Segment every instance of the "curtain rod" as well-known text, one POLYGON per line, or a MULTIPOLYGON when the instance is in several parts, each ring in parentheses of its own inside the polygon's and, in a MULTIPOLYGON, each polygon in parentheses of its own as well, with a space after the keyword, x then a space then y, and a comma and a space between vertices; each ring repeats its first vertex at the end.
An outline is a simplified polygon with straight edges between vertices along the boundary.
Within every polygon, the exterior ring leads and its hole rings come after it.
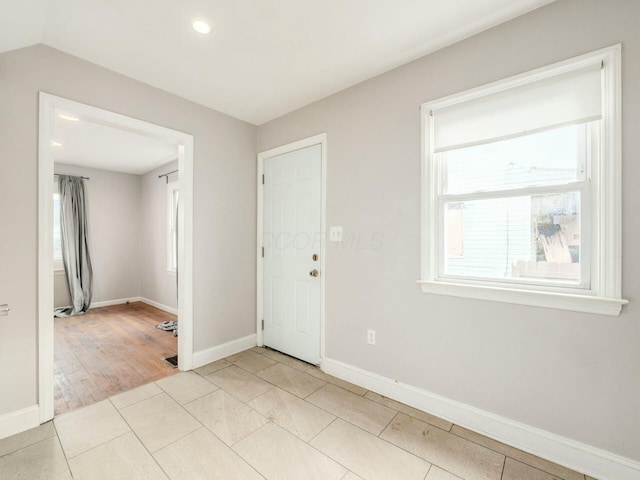
MULTIPOLYGON (((90 180, 90 177, 81 176, 69 175, 65 175, 67 176, 80 178, 86 180, 90 180)), ((54 176, 60 176, 64 174, 62 174, 54 174, 54 176)))
POLYGON ((166 177, 166 182, 168 185, 168 179, 169 175, 174 174, 172 173, 176 173, 180 170, 175 170, 164 174, 158 175, 158 178, 166 177))

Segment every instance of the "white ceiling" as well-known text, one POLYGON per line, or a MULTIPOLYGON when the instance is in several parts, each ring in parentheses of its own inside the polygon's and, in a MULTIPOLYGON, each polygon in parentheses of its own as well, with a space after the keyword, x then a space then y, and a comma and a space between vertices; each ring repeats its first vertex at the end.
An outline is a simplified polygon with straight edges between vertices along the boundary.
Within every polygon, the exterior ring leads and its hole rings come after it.
POLYGON ((38 43, 46 44, 209 107, 255 124, 260 124, 461 39, 548 3, 553 0, 162 0, 0 0, 0 52, 38 43), (190 27, 194 19, 202 19, 211 23, 212 33, 203 37, 190 27))
MULTIPOLYGON (((55 162, 139 175, 146 173, 170 161, 177 159, 177 146, 165 141, 110 126, 95 123, 87 119, 82 119, 76 122, 65 120, 57 116, 55 122, 55 141, 63 145, 53 147, 55 162)), ((72 115, 74 112, 64 112, 72 115)))

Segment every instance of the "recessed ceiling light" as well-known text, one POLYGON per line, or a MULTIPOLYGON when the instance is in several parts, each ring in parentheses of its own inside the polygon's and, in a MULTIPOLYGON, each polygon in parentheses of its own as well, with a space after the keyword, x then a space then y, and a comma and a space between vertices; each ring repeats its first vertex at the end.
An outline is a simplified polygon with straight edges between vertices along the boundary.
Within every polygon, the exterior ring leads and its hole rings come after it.
POLYGON ((193 22, 193 27, 196 32, 203 34, 209 34, 211 30, 209 24, 201 20, 197 20, 193 22))
POLYGON ((54 141, 53 140, 52 145, 55 147, 62 147, 63 145, 64 144, 54 141))
POLYGON ((59 118, 63 119, 68 121, 75 122, 79 121, 79 118, 72 116, 64 114, 58 114, 59 118))

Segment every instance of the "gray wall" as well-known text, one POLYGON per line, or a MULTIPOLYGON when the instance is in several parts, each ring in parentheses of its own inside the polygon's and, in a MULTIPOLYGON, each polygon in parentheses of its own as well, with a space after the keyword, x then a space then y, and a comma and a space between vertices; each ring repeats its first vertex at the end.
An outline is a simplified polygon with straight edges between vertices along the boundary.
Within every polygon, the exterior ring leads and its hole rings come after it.
POLYGON ((325 131, 328 135, 327 224, 344 226, 345 236, 360 234, 361 243, 340 247, 330 243, 327 259, 326 326, 327 356, 512 419, 640 461, 640 261, 637 250, 640 227, 638 185, 640 181, 640 135, 640 3, 636 0, 561 0, 268 123, 258 128, 258 150, 261 151, 325 131), (420 104, 424 102, 620 42, 623 46, 623 295, 631 302, 617 318, 425 294, 415 285, 420 276, 420 104), (383 248, 367 248, 372 234, 382 232, 383 248), (366 344, 366 329, 377 329, 377 347, 366 344))
MULTIPOLYGON (((165 179, 157 176, 178 169, 177 161, 162 166, 157 169, 146 174, 141 177, 141 233, 141 248, 140 252, 141 270, 141 296, 148 299, 173 308, 177 308, 176 287, 176 273, 167 271, 167 188, 165 179)), ((169 176, 169 181, 178 181, 178 173, 169 176)))
POLYGON ((56 308, 69 306, 71 303, 68 287, 68 283, 65 275, 63 270, 58 270, 54 272, 54 307, 56 308))
MULTIPOLYGON (((140 296, 141 286, 140 234, 141 214, 141 176, 59 163, 55 163, 55 173, 90 177, 85 186, 91 255, 94 277, 94 291, 92 302, 99 302, 140 296)), ((63 276, 63 282, 54 282, 54 300, 63 296, 59 290, 60 284, 67 293, 66 281, 63 276)))
POLYGON ((154 123, 194 135, 194 347, 196 351, 224 343, 255 332, 255 150, 256 130, 254 126, 167 93, 43 45, 0 54, 0 205, 1 231, 0 241, 0 303, 10 303, 10 317, 0 317, 3 333, 0 337, 0 364, 14 366, 0 370, 1 390, 12 395, 0 395, 0 416, 37 403, 37 297, 38 92, 43 91, 154 123))

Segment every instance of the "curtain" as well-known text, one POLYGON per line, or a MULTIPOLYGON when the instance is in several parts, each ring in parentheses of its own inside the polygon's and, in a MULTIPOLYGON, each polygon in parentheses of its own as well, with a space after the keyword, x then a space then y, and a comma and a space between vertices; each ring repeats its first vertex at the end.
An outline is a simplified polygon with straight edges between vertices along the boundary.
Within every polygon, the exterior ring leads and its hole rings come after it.
POLYGON ((60 309, 55 312, 55 317, 66 317, 85 313, 89 309, 93 291, 93 274, 89 248, 87 217, 84 184, 83 179, 79 177, 59 175, 61 244, 63 262, 71 300, 71 307, 60 309))

